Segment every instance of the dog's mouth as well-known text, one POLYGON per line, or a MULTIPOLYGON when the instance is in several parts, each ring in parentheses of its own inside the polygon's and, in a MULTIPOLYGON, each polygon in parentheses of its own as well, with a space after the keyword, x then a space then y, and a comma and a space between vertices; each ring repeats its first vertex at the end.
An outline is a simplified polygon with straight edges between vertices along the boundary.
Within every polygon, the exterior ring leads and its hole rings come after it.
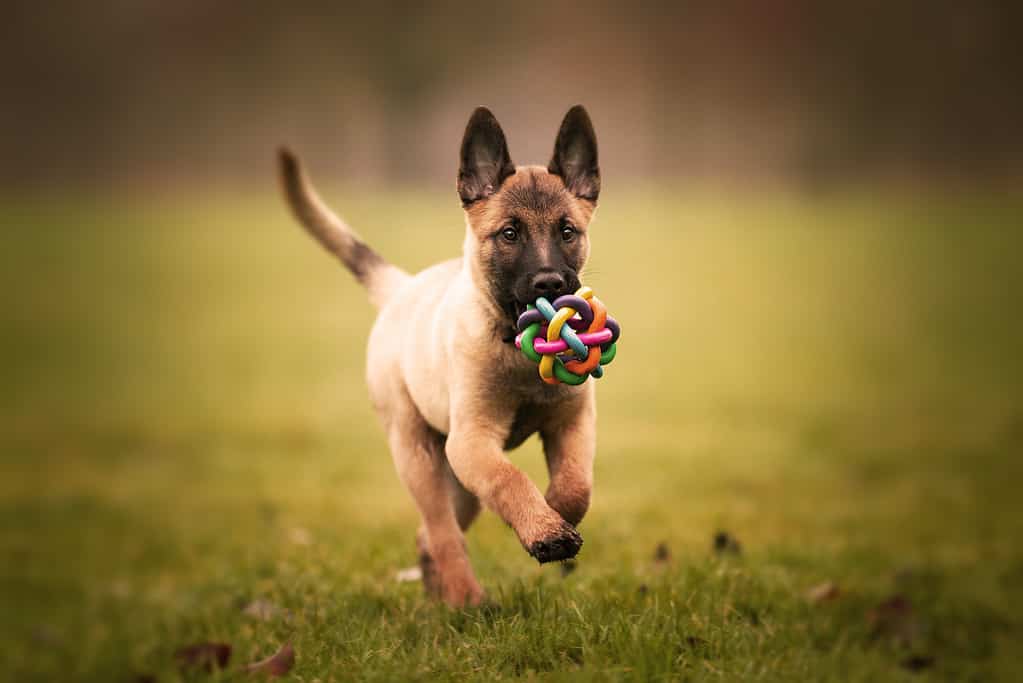
POLYGON ((502 341, 506 343, 514 343, 516 337, 518 333, 517 326, 517 322, 519 318, 527 309, 527 304, 519 301, 518 299, 513 297, 505 302, 501 307, 507 316, 506 321, 506 329, 502 336, 502 341))
POLYGON ((527 310, 527 304, 521 302, 516 299, 513 301, 514 315, 514 319, 517 323, 518 318, 527 310))

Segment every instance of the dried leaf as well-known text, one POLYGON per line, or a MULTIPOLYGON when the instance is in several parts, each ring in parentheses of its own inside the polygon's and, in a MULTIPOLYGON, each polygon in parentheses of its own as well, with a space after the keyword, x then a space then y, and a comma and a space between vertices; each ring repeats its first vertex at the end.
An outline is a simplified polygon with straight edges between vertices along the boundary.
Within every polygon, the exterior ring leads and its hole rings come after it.
POLYGON ((199 670, 210 672, 217 668, 221 669, 225 668, 230 658, 232 649, 230 644, 214 642, 204 642, 195 644, 178 649, 174 655, 180 669, 185 670, 199 670))
POLYGON ((290 643, 286 643, 273 655, 263 660, 248 665, 244 670, 249 673, 258 673, 265 674, 271 677, 280 677, 285 675, 293 668, 295 661, 295 651, 290 643))
POLYGON ((732 535, 723 530, 716 533, 713 540, 713 547, 715 552, 720 555, 728 554, 737 555, 741 554, 741 544, 732 535))
POLYGON ((806 598, 813 603, 820 603, 837 599, 842 594, 838 584, 830 580, 806 590, 806 598))
POLYGON ((897 594, 884 601, 871 610, 868 614, 868 620, 873 625, 877 626, 900 619, 912 614, 913 610, 909 601, 903 596, 897 594))
POLYGON ((685 638, 686 644, 692 648, 697 648, 705 646, 708 644, 706 640, 702 638, 695 636, 690 635, 685 638))
POLYGON ((919 632, 920 626, 910 601, 902 595, 896 594, 879 604, 868 613, 867 617, 874 637, 888 637, 907 645, 914 640, 919 632))
POLYGON ((667 564, 671 559, 671 552, 667 543, 662 541, 655 548, 653 560, 657 564, 667 564))
POLYGON ((761 624, 761 620, 759 610, 755 607, 751 605, 743 603, 739 603, 734 606, 734 612, 753 626, 758 626, 761 624))
POLYGON ((935 661, 934 657, 927 655, 914 655, 900 662, 901 667, 913 672, 919 672, 933 667, 935 661))

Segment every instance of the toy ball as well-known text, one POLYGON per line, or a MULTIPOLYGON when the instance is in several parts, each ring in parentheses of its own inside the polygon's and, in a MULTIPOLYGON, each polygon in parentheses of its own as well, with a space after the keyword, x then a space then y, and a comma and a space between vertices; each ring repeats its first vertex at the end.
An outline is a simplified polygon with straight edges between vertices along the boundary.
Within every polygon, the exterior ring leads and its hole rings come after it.
POLYGON ((609 364, 616 356, 616 342, 620 335, 620 328, 617 322, 607 314, 606 308, 589 287, 583 286, 573 295, 560 296, 552 303, 540 296, 518 319, 515 344, 528 359, 539 364, 540 379, 549 384, 581 385, 591 376, 599 379, 603 374, 603 366, 609 364))

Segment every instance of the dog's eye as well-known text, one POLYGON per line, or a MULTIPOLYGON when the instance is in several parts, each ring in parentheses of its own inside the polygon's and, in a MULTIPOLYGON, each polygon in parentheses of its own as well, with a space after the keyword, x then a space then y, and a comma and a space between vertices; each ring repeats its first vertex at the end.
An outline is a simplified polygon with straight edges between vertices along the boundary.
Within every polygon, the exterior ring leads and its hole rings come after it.
POLYGON ((561 229, 561 234, 563 241, 568 242, 572 241, 576 235, 576 230, 569 225, 564 225, 561 229))
POLYGON ((518 231, 514 227, 508 226, 503 228, 500 234, 506 242, 512 243, 517 241, 519 236, 518 231))

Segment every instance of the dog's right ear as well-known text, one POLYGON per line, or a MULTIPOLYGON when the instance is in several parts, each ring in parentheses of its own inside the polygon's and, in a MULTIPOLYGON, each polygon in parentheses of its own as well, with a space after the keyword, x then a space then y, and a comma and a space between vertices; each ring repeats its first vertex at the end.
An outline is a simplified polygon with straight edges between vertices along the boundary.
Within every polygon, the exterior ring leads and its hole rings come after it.
POLYGON ((478 200, 488 197, 497 191, 503 181, 516 171, 510 157, 504 133, 494 115, 485 107, 478 107, 473 113, 467 125, 461 146, 457 190, 463 205, 467 206, 478 200))

